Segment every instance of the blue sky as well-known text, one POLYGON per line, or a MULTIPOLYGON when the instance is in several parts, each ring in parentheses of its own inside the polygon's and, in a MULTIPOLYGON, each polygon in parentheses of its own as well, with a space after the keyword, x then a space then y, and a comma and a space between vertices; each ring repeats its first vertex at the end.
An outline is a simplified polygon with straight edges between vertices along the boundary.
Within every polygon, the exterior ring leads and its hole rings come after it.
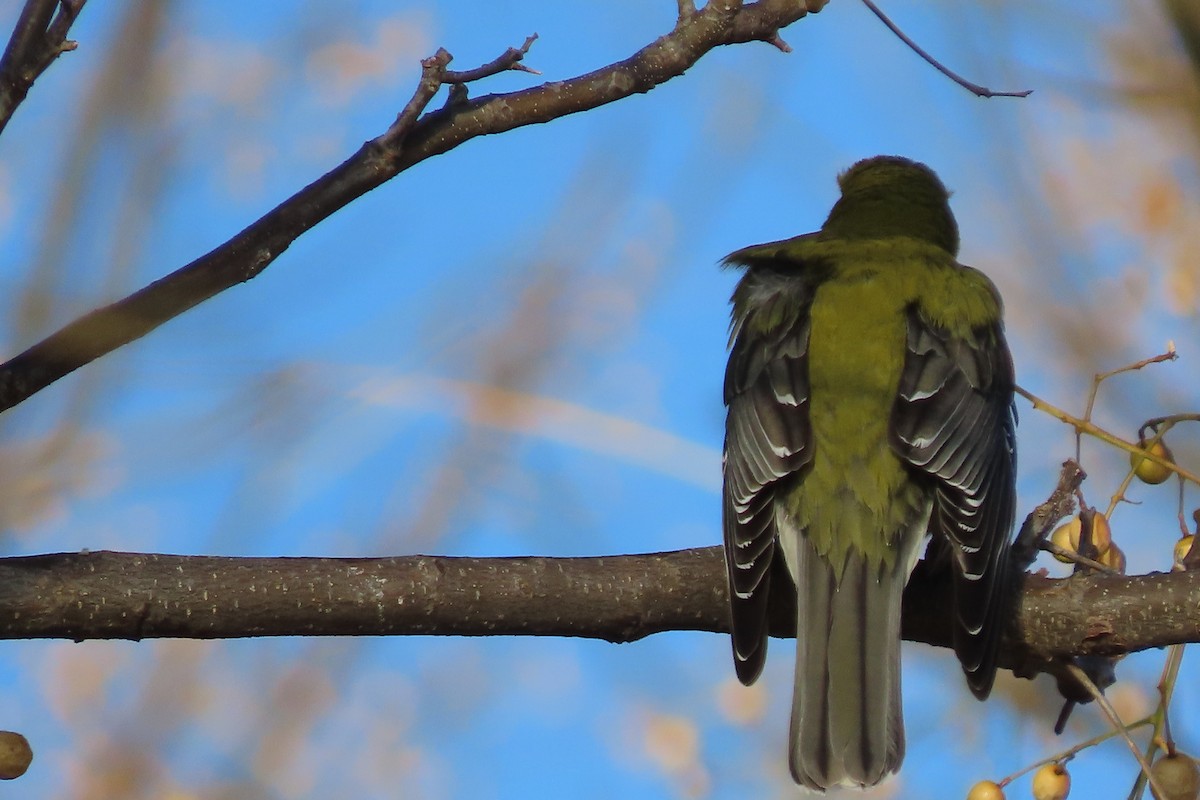
MULTIPOLYGON (((965 261, 988 271, 1005 295, 1020 383, 1078 412, 1091 374, 1178 345, 1184 360, 1114 380, 1101 396, 1096 419, 1128 437, 1143 419, 1194 404, 1197 312, 1187 301, 1186 227, 1198 212, 1195 147, 1177 121, 1116 101, 1110 88, 1163 80, 1147 59, 1169 54, 1150 3, 1139 4, 1120 48, 1113 42, 1123 5, 891 3, 886 8, 909 35, 972 80, 999 89, 1035 89, 1029 100, 977 99, 918 60, 859 3, 839 2, 785 30, 790 56, 760 43, 714 51, 680 79, 603 109, 475 141, 411 170, 340 212, 296 243, 264 273, 55 385, 3 417, 11 496, 4 549, 11 554, 100 548, 237 555, 591 555, 694 547, 719 542, 719 458, 728 296, 735 278, 715 265, 730 250, 815 229, 836 196, 835 174, 863 156, 893 152, 929 162, 955 192, 965 261), (1160 183, 1175 200, 1170 225, 1137 224, 1137 209, 1160 183), (495 406, 496 391, 517 393, 539 414, 508 416, 495 406)), ((623 646, 573 640, 455 639, 113 643, 6 643, 0 650, 0 726, 25 731, 37 751, 22 797, 87 797, 129 774, 144 797, 216 797, 222 787, 259 797, 788 797, 785 749, 792 644, 778 641, 759 687, 739 695, 724 636, 678 633, 623 646)), ((72 36, 81 43, 37 84, 0 141, 0 284, 17 304, 45 300, 45 317, 6 326, 12 354, 80 314, 181 266, 220 243, 384 130, 411 94, 420 58, 444 45, 465 70, 538 33, 527 62, 543 75, 503 74, 471 88, 474 95, 575 76, 627 56, 673 25, 674 4, 626 0, 601 4, 509 2, 239 4, 218 1, 169 5, 149 68, 125 76, 112 98, 141 102, 142 114, 87 128, 88 109, 127 4, 89 4, 72 36), (44 285, 29 277, 55 217, 67 226, 44 285), (81 205, 73 215, 50 211, 65 182, 81 205), (86 166, 65 173, 71 152, 86 166)), ((872 796, 961 796, 976 778, 1000 777, 1103 727, 1094 709, 1081 709, 1069 742, 1053 739, 1054 695, 1004 683, 990 704, 971 701, 950 653, 906 645, 904 675, 910 751, 901 777, 872 796)), ((1138 487, 1113 522, 1133 572, 1165 568, 1176 524, 1173 489, 1138 487)), ((1074 442, 1063 426, 1022 406, 1020 511, 1044 499, 1074 442)), ((1131 758, 1112 743, 1074 762, 1077 796, 1101 796, 1134 778, 1131 758)), ((1135 709, 1153 694, 1161 652, 1122 662, 1118 699, 1135 709)), ((1086 447, 1090 502, 1106 505, 1126 462, 1118 453, 1086 447)), ((1185 749, 1200 750, 1200 731, 1180 714, 1176 733, 1185 749)), ((1178 707, 1198 702, 1189 656, 1178 707)), ((1195 436, 1181 428, 1175 452, 1196 462, 1195 436)))

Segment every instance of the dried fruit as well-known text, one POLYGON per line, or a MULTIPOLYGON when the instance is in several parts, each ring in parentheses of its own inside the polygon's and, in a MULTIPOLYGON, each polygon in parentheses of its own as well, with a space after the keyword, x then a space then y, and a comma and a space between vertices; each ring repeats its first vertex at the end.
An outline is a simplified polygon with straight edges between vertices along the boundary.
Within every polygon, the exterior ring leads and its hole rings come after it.
POLYGON ((1190 756, 1178 751, 1174 755, 1166 754, 1157 759, 1151 767, 1151 773, 1163 794, 1153 794, 1157 800, 1195 800, 1200 794, 1200 770, 1190 756))
POLYGON ((27 739, 22 734, 10 731, 0 731, 0 779, 7 780, 18 778, 26 772, 32 760, 33 754, 27 739))

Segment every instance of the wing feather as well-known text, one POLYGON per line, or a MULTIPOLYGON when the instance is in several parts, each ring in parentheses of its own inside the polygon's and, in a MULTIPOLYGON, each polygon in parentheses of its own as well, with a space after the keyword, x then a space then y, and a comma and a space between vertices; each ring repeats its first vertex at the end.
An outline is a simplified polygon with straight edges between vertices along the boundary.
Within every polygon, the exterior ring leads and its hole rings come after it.
POLYGON ((953 645, 976 696, 986 696, 993 682, 1008 593, 1008 548, 1015 515, 1015 407, 1013 403, 1014 371, 1000 322, 974 330, 969 337, 955 337, 931 323, 914 306, 908 314, 907 352, 891 424, 892 444, 898 454, 933 480, 935 504, 930 523, 930 532, 951 544, 956 625, 953 645))
POLYGON ((805 281, 764 266, 750 267, 735 293, 735 319, 733 342, 725 379, 725 401, 728 408, 724 456, 723 527, 727 568, 731 591, 733 642, 737 675, 747 685, 757 678, 765 659, 768 629, 767 603, 776 551, 775 492, 811 462, 811 431, 808 414, 808 365, 809 311, 813 293, 805 281), (737 318, 738 292, 753 296, 744 317, 737 318))

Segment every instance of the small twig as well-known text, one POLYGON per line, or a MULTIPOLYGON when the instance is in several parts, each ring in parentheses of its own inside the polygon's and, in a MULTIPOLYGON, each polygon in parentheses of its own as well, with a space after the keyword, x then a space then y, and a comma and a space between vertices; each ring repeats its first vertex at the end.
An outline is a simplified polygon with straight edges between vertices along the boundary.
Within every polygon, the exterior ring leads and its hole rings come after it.
POLYGON ((1160 457, 1103 429, 1089 421, 1081 419, 1033 394, 1017 385, 1015 392, 1030 401, 1035 409, 1045 412, 1082 432, 1120 449, 1166 467, 1192 483, 1200 486, 1200 477, 1169 460, 1160 457))
POLYGON ((1089 419, 1100 384, 1105 380, 1125 372, 1136 371, 1152 364, 1178 360, 1178 355, 1173 343, 1169 343, 1167 351, 1162 353, 1109 371, 1093 374, 1092 389, 1089 396, 1085 418, 1089 419))
POLYGON ((1105 565, 1094 559, 1083 555, 1077 552, 1065 549, 1047 540, 1043 540, 1040 545, 1040 549, 1047 551, 1061 558, 1068 559, 1078 565, 1085 566, 1092 570, 1113 576, 1122 577, 1121 572, 1105 565))
POLYGON ((1076 461, 1068 460, 1063 464, 1058 483, 1048 499, 1037 507, 1026 517, 1012 547, 1013 566, 1019 571, 1025 571, 1030 567, 1036 558, 1041 545, 1059 520, 1073 512, 1075 507, 1074 493, 1087 476, 1076 461))
MULTIPOLYGON (((1054 755, 1037 761, 1001 779, 998 783, 1002 788, 1024 775, 1045 764, 1064 762, 1070 761, 1079 753, 1088 748, 1102 743, 1122 734, 1120 729, 1110 729, 1054 755)), ((1131 731, 1153 723, 1153 717, 1149 716, 1124 726, 1124 731, 1131 731)))
POLYGON ((792 47, 776 33, 767 43, 775 47, 782 52, 786 54, 793 51, 792 47))
POLYGON ((1181 422, 1200 422, 1200 413, 1182 413, 1171 415, 1151 418, 1147 420, 1139 427, 1138 431, 1139 439, 1145 439, 1145 432, 1151 430, 1158 431, 1159 428, 1166 426, 1166 430, 1160 432, 1164 434, 1173 426, 1181 422))
POLYGON ((422 75, 414 94, 391 126, 379 139, 380 144, 392 148, 397 147, 411 130, 420 116, 442 85, 447 66, 454 57, 444 48, 439 48, 433 56, 421 60, 422 75))
POLYGON ((1127 728, 1121 721, 1112 705, 1084 670, 1071 662, 1066 666, 1070 673, 1092 696, 1110 722, 1114 730, 1118 731, 1122 737, 1149 781, 1153 791, 1161 797, 1166 796, 1151 773, 1149 764, 1130 735, 1127 728))
POLYGON ((463 84, 479 80, 507 70, 520 70, 536 74, 541 74, 519 63, 539 36, 535 33, 526 39, 521 48, 508 48, 506 52, 492 61, 474 69, 457 72, 446 69, 454 57, 444 48, 439 48, 435 54, 421 61, 422 74, 414 94, 394 122, 377 142, 387 148, 398 148, 416 124, 422 113, 442 86, 449 84, 452 88, 447 106, 465 100, 465 92, 460 88, 463 84))
POLYGON ((36 79, 63 53, 76 49, 77 43, 66 39, 67 33, 87 0, 27 0, 19 17, 11 38, 0 60, 0 133, 4 129, 18 106, 25 98, 36 79))
POLYGON ((1014 97, 1023 98, 1031 94, 1033 90, 1026 90, 1013 92, 1005 91, 994 91, 965 79, 942 64, 928 53, 909 37, 871 0, 862 0, 865 5, 905 44, 928 63, 951 80, 970 91, 977 96, 986 98, 999 97, 1014 97))
POLYGON ((526 38, 522 47, 518 48, 511 47, 504 53, 492 61, 474 69, 463 71, 445 71, 441 78, 442 83, 449 84, 461 84, 475 81, 509 70, 521 71, 537 75, 542 73, 520 63, 538 37, 537 32, 526 38))
POLYGON ((697 10, 693 0, 677 0, 678 16, 678 20, 681 22, 685 21, 695 15, 697 10))
MULTIPOLYGON (((1164 353, 1151 357, 1105 372, 1094 374, 1083 419, 1090 422, 1092 418, 1092 413, 1101 383, 1106 380, 1122 373, 1139 370, 1151 364, 1176 360, 1178 356, 1173 342, 1168 342, 1168 348, 1164 353)), ((1081 432, 1077 430, 1075 435, 1076 441, 1076 459, 1080 460, 1081 432)))
MULTIPOLYGON (((1151 717, 1154 722, 1154 728, 1143 759, 1148 763, 1152 761, 1160 740, 1165 732, 1172 747, 1174 742, 1169 739, 1167 716, 1183 655, 1184 645, 1172 645, 1168 650, 1168 657, 1164 665, 1157 688, 1160 696, 1158 708, 1151 717)), ((1129 795, 1130 800, 1136 800, 1142 796, 1148 775, 1145 771, 1140 771, 1129 795)))

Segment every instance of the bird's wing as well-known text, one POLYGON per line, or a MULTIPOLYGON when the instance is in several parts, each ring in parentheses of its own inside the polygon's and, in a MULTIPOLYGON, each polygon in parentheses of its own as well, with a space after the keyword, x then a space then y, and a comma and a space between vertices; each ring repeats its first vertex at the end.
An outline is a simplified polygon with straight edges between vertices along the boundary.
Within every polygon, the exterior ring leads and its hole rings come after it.
MULTIPOLYGON (((723 534, 731 594, 733 646, 738 677, 746 685, 756 680, 765 659, 768 630, 767 603, 771 581, 776 551, 776 525, 773 499, 781 484, 807 466, 812 458, 807 357, 812 290, 804 280, 763 267, 750 269, 735 292, 735 321, 732 347, 725 378, 724 398, 728 408, 723 465, 723 534), (739 293, 744 293, 746 313, 737 314, 739 293)), ((755 263, 748 256, 739 263, 755 263)))
POLYGON ((1016 409, 1013 403, 1014 371, 1000 322, 974 329, 968 338, 954 336, 928 321, 915 306, 908 313, 906 356, 891 421, 892 446, 901 457, 934 479, 935 502, 929 531, 950 544, 956 620, 953 644, 973 692, 982 699, 991 690, 1008 594, 1008 551, 1015 511, 1015 439, 1016 409))

